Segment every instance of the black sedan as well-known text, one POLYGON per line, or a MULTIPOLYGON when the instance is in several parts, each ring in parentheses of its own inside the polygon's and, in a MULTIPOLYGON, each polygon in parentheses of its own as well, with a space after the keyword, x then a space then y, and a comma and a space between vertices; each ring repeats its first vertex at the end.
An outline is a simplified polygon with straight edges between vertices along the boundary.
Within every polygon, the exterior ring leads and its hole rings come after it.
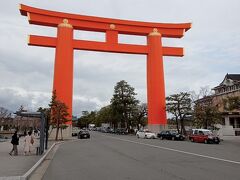
POLYGON ((157 134, 157 137, 161 139, 177 140, 184 140, 185 138, 185 136, 181 134, 174 130, 164 130, 157 134))
POLYGON ((88 131, 86 130, 80 130, 78 134, 78 139, 86 139, 90 138, 90 135, 88 131))
POLYGON ((119 134, 122 135, 120 134, 124 135, 128 134, 128 132, 126 128, 117 128, 115 132, 117 134, 119 134))

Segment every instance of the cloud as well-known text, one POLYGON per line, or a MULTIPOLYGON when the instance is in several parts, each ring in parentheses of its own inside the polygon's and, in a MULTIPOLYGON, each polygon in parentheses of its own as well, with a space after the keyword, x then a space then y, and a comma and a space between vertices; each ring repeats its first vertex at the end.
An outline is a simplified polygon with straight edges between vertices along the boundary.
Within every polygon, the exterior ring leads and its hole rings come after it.
MULTIPOLYGON (((213 87, 219 84, 227 73, 239 73, 240 45, 240 24, 239 11, 240 1, 236 0, 231 0, 231 3, 224 0, 213 0, 206 2, 199 0, 171 0, 167 1, 123 0, 104 0, 76 1, 72 0, 64 1, 54 0, 50 1, 44 0, 39 1, 25 0, 13 0, 5 2, 0 13, 2 20, 0 26, 1 37, 0 52, 0 105, 14 111, 22 104, 29 108, 34 110, 40 106, 47 106, 50 101, 53 81, 55 50, 51 48, 46 48, 27 46, 27 35, 30 34, 50 36, 56 37, 56 29, 52 28, 37 26, 28 24, 27 18, 20 15, 17 4, 21 3, 40 8, 86 15, 142 21, 178 23, 183 22, 193 22, 193 28, 186 33, 184 38, 180 39, 163 39, 163 44, 171 46, 181 46, 185 48, 185 56, 181 58, 173 57, 164 57, 164 63, 166 94, 168 95, 182 91, 188 91, 193 90, 198 91, 200 87, 205 86, 213 87)), ((74 89, 73 110, 74 114, 80 115, 82 110, 96 110, 109 103, 116 83, 122 80, 126 80, 138 93, 137 98, 143 102, 146 102, 146 56, 82 51, 74 51, 74 89)), ((105 35, 96 33, 82 32, 75 31, 75 38, 103 41, 105 35)), ((120 42, 131 43, 146 44, 146 38, 142 37, 119 36, 120 42)))

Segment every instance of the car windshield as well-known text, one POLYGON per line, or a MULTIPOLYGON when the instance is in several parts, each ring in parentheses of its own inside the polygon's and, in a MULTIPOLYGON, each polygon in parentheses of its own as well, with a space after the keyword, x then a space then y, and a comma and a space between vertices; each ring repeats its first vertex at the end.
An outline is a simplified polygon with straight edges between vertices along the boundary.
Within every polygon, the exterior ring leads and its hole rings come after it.
POLYGON ((210 131, 203 131, 203 134, 206 135, 212 135, 212 132, 210 131))
POLYGON ((210 131, 205 131, 204 134, 207 135, 215 135, 210 131))
POLYGON ((81 133, 88 133, 88 131, 84 130, 86 131, 81 131, 81 133))
POLYGON ((145 130, 145 133, 153 133, 151 131, 147 130, 145 130))

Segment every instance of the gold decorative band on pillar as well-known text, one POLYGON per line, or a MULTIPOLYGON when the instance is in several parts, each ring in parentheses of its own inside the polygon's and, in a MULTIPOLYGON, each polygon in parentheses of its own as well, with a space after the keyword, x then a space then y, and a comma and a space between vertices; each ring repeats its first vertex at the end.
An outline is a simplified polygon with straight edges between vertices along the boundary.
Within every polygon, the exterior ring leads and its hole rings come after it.
POLYGON ((73 28, 71 24, 68 23, 68 19, 63 19, 63 23, 61 23, 57 26, 60 27, 73 28))
POLYGON ((153 31, 149 33, 149 36, 161 36, 161 34, 159 33, 157 28, 153 28, 153 31))

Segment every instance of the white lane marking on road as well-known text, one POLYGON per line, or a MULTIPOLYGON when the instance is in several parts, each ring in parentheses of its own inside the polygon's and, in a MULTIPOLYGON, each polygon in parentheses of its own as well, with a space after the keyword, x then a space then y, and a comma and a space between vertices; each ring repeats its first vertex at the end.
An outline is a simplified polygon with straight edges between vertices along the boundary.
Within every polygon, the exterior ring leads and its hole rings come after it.
POLYGON ((200 154, 194 153, 189 152, 175 149, 165 147, 154 145, 138 142, 133 141, 125 139, 118 138, 104 135, 101 135, 109 138, 110 138, 119 140, 133 143, 147 146, 153 147, 155 148, 167 150, 181 153, 191 155, 205 158, 212 159, 220 161, 222 161, 226 162, 240 165, 240 162, 236 161, 229 160, 225 159, 219 158, 214 157, 200 154))

